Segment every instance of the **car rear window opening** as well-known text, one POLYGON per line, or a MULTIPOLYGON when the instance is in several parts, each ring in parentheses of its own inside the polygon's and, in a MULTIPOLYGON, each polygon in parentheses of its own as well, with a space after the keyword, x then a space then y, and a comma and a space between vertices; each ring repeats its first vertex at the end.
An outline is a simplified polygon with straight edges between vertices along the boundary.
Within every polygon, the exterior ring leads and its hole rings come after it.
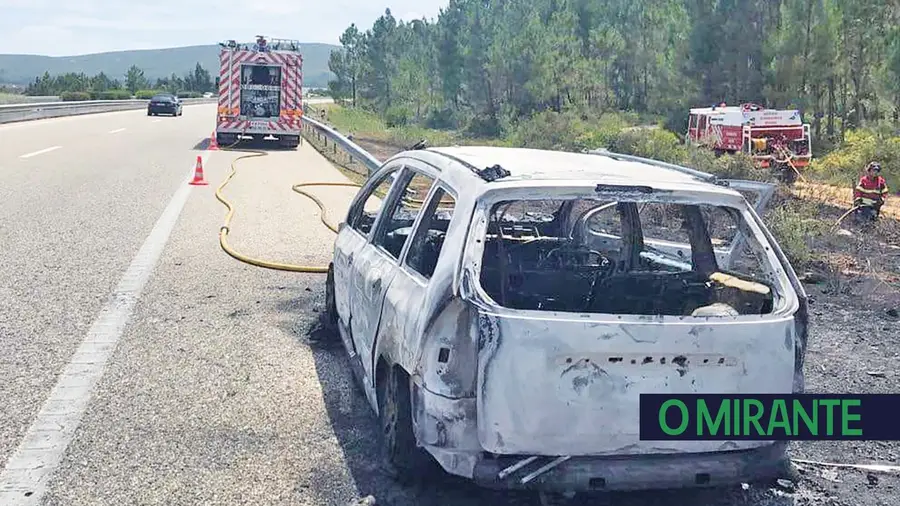
POLYGON ((621 202, 585 198, 566 200, 514 200, 499 202, 491 208, 481 267, 480 285, 496 304, 513 309, 612 314, 698 316, 730 316, 772 313, 775 286, 768 278, 768 259, 756 238, 745 226, 741 214, 734 209, 710 205, 648 202, 621 202))

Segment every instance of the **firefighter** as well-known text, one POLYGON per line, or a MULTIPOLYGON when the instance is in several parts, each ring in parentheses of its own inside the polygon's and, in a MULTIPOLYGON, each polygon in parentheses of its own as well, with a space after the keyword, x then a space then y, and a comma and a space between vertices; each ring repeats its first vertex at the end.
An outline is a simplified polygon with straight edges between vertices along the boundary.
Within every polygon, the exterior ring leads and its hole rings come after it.
POLYGON ((859 213, 870 220, 874 220, 879 216, 881 208, 889 191, 885 179, 880 175, 881 167, 879 163, 875 162, 870 162, 866 168, 866 174, 861 177, 854 191, 854 205, 859 213))

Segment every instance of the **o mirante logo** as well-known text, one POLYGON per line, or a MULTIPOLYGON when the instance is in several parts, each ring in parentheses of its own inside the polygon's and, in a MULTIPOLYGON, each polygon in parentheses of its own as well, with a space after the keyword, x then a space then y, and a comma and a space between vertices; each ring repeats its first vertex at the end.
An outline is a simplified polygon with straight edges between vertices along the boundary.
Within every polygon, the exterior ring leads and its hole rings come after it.
POLYGON ((900 403, 900 394, 873 395, 795 394, 776 395, 772 394, 743 394, 739 395, 703 394, 670 395, 666 394, 640 394, 640 440, 819 440, 900 440, 900 426, 892 422, 894 407, 900 403))

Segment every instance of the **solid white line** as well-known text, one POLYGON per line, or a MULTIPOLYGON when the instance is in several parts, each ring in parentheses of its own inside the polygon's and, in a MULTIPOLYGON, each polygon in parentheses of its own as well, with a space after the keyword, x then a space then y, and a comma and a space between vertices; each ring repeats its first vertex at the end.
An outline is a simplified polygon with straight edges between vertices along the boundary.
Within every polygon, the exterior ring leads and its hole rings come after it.
POLYGON ((107 133, 112 134, 113 134, 121 132, 126 130, 126 128, 121 128, 113 130, 112 130, 107 133))
POLYGON ((20 156, 20 158, 26 159, 35 156, 53 151, 61 148, 61 146, 54 146, 52 147, 37 151, 26 154, 20 156))
POLYGON ((60 464, 93 394, 94 387, 102 376, 107 362, 113 352, 145 284, 149 278, 165 246, 191 191, 188 178, 175 193, 142 246, 80 346, 61 375, 20 445, 9 460, 0 476, 0 506, 33 506, 41 503, 50 479, 60 464))
POLYGON ((150 123, 156 123, 162 121, 161 119, 155 119, 150 123))

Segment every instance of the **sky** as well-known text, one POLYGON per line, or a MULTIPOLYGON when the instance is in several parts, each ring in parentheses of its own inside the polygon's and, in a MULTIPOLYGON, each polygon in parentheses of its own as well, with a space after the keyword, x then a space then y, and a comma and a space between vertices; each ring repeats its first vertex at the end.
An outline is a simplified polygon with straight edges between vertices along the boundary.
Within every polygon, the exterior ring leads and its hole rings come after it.
POLYGON ((435 17, 448 0, 327 0, 315 2, 304 0, 0 0, 0 54, 35 54, 53 56, 67 56, 110 51, 163 48, 210 44, 231 39, 252 41, 256 35, 298 40, 305 43, 314 42, 338 44, 341 33, 353 22, 363 30, 370 28, 377 17, 388 7, 395 18, 407 21, 414 19, 435 17))

